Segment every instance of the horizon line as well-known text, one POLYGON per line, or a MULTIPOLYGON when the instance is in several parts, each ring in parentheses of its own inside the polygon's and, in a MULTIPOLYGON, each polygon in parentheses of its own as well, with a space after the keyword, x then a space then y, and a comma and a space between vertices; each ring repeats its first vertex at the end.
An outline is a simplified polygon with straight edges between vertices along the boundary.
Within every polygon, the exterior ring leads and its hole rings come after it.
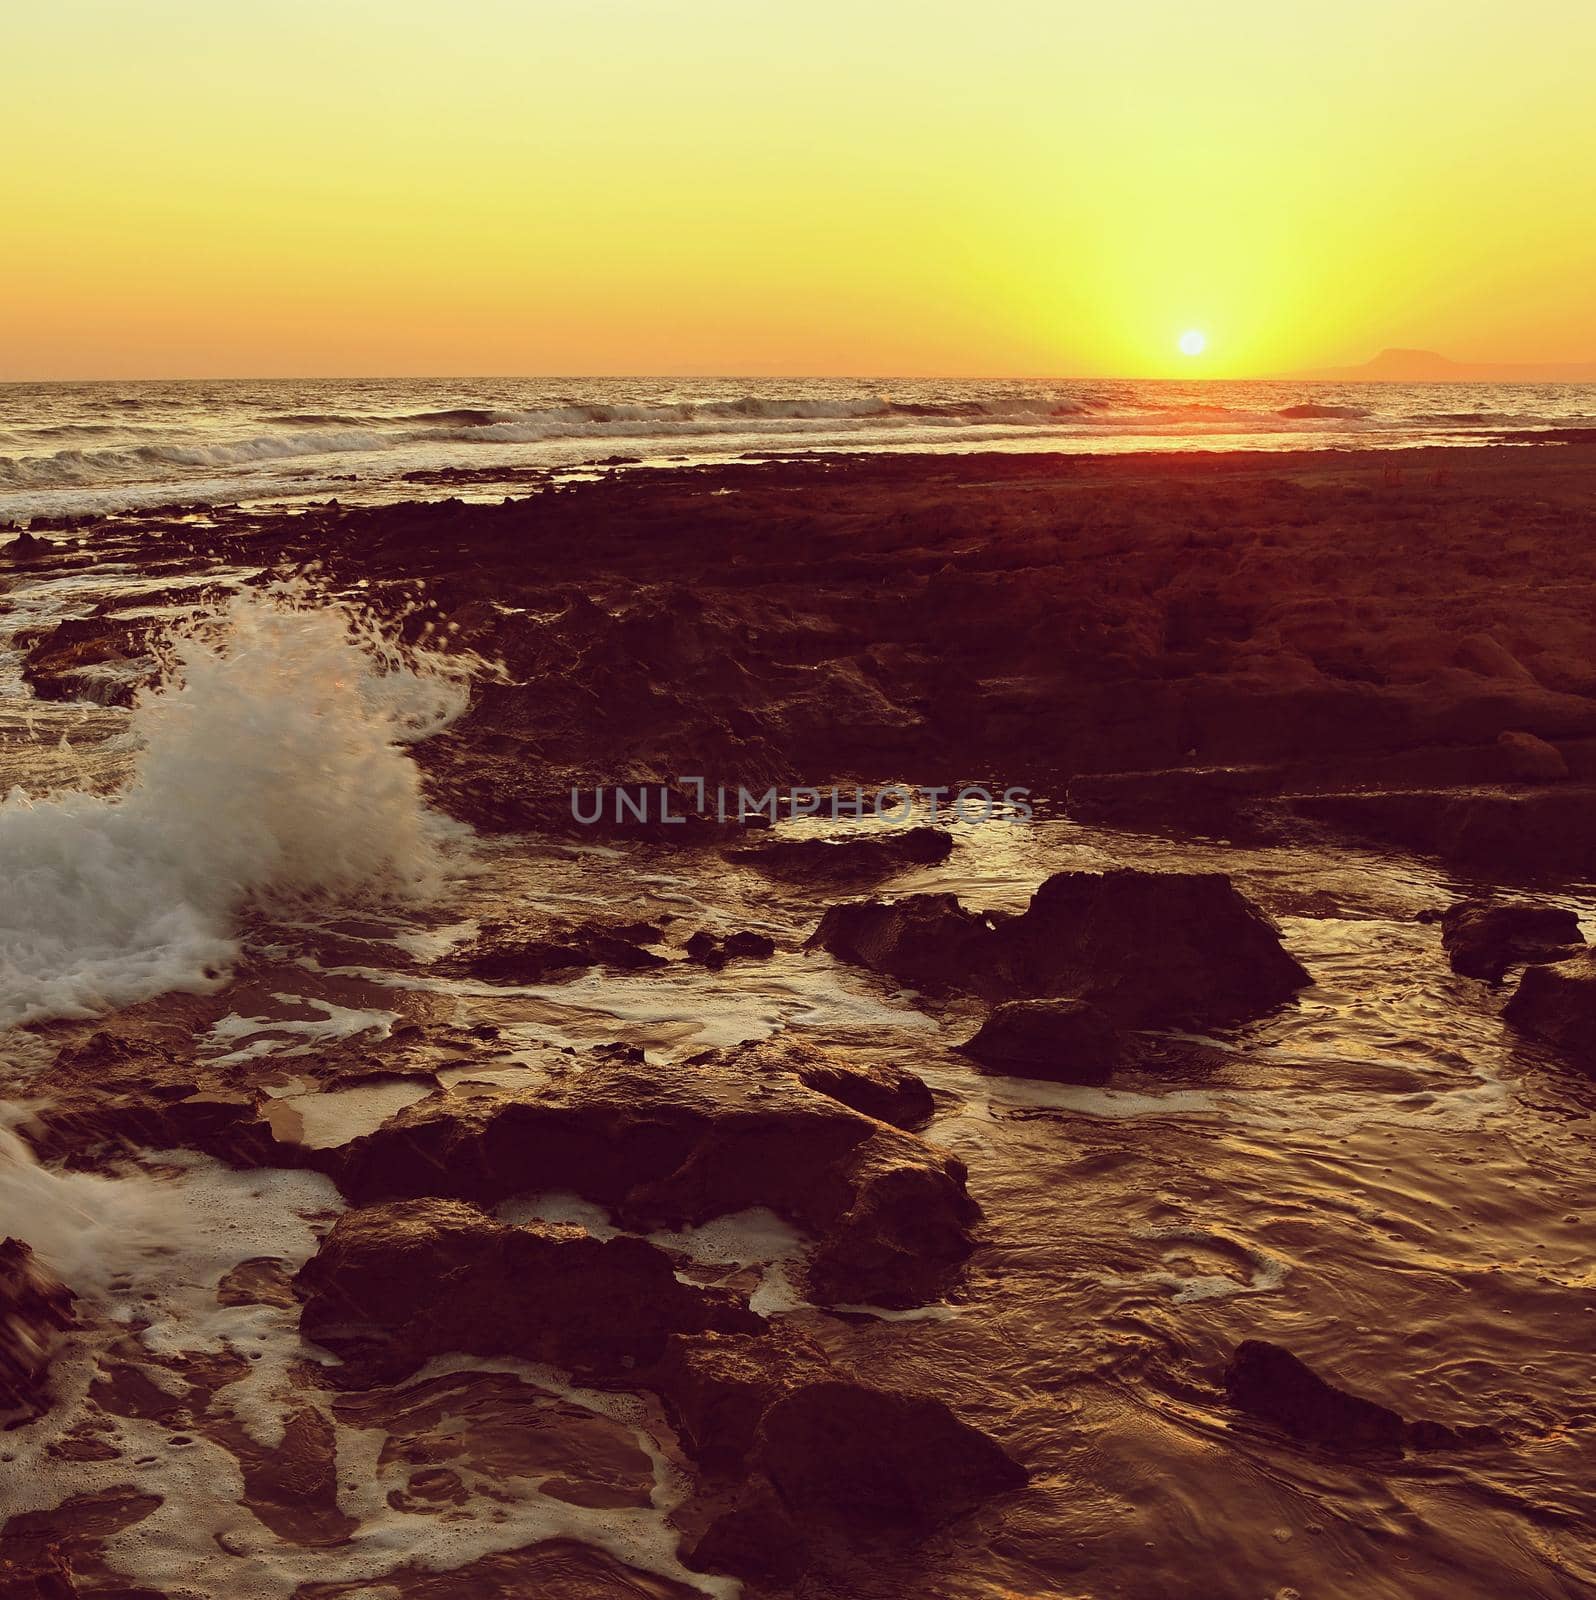
MULTIPOLYGON (((1314 376, 1325 371, 1355 372, 1372 362, 1340 367, 1311 368, 1285 372, 1222 375, 1207 373, 1140 375, 1026 373, 684 372, 515 372, 385 373, 363 372, 271 374, 244 373, 185 375, 155 374, 85 377, 0 377, 0 387, 58 385, 342 382, 346 383, 539 381, 544 382, 636 381, 657 382, 684 381, 918 383, 932 382, 997 383, 1238 383, 1249 382, 1354 383, 1446 386, 1511 382, 1512 378, 1366 378, 1314 376)), ((1478 362, 1443 357, 1457 367, 1596 367, 1596 361, 1528 362, 1478 362)), ((1596 379, 1547 378, 1518 380, 1539 385, 1563 383, 1586 387, 1596 379)))

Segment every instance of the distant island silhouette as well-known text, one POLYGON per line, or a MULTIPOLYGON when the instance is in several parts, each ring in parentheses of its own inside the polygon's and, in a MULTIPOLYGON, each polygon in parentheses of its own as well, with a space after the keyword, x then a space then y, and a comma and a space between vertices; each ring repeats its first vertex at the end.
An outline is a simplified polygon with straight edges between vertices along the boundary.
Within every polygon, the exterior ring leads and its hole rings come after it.
POLYGON ((1402 348, 1386 348, 1368 362, 1358 365, 1299 370, 1279 375, 1289 380, 1355 382, 1498 382, 1503 383, 1576 382, 1596 382, 1596 362, 1570 363, 1489 363, 1457 361, 1432 351, 1402 348))

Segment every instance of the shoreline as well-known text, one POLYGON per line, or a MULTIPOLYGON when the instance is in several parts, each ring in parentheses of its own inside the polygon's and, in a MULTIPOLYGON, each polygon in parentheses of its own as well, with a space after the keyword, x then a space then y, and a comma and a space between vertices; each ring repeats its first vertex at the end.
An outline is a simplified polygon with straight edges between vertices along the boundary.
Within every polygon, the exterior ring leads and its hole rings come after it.
MULTIPOLYGON (((10 584, 121 559, 192 582, 239 565, 289 575, 306 566, 380 615, 404 611, 406 637, 441 628, 453 647, 506 663, 510 683, 484 682, 464 723, 423 755, 436 782, 482 783, 504 803, 503 823, 537 814, 526 772, 549 771, 560 789, 702 775, 717 782, 954 781, 1238 768, 1310 773, 1317 788, 1433 778, 1451 786, 1513 776, 1489 750, 1507 732, 1569 742, 1575 768, 1590 772, 1596 714, 1596 620, 1584 621, 1574 585, 1596 581, 1596 452, 1499 447, 1371 452, 835 455, 635 471, 620 465, 494 502, 444 498, 366 507, 326 500, 290 512, 194 507, 107 521, 63 539, 29 533, 0 544, 0 569, 10 584), (627 676, 656 706, 583 727, 579 706, 627 676), (477 761, 471 742, 516 746, 514 762, 477 761)), ((75 670, 122 671, 117 697, 130 696, 147 625, 120 626, 114 604, 28 640, 25 673, 41 696, 73 696, 75 670)), ((494 802, 481 795, 469 819, 483 824, 494 802)))
MULTIPOLYGON (((203 479, 166 488, 145 484, 61 485, 8 490, 13 499, 30 492, 79 501, 104 493, 139 493, 144 502, 126 507, 14 511, 0 517, 0 532, 32 527, 43 532, 168 514, 193 506, 291 514, 330 492, 372 506, 404 504, 405 484, 507 489, 577 479, 618 467, 640 471, 718 471, 752 463, 866 459, 927 461, 1012 456, 1045 460, 1126 459, 1145 462, 1212 455, 1275 458, 1336 456, 1355 457, 1440 451, 1461 452, 1507 448, 1583 447, 1596 443, 1596 426, 1540 424, 1530 427, 1482 428, 1476 435, 1439 442, 1394 431, 1354 443, 1304 444, 1303 435, 1281 434, 1277 444, 1258 443, 1259 435, 1183 432, 1105 435, 1092 440, 1090 448, 1070 448, 1071 441, 1046 437, 950 440, 930 448, 922 439, 899 443, 877 438, 856 445, 834 441, 806 448, 800 442, 697 455, 648 448, 650 440, 617 436, 611 454, 599 455, 602 443, 595 439, 590 453, 563 460, 477 464, 461 461, 409 468, 389 474, 330 469, 355 464, 333 453, 321 475, 304 472, 313 485, 295 494, 289 481, 217 497, 203 479)), ((479 444, 460 447, 474 453, 510 447, 479 444)))
POLYGON ((95 1247, 0 1258, 0 1292, 45 1330, 13 1385, 31 1412, 6 1434, 29 1498, 0 1528, 0 1565, 85 1593, 231 1588, 248 1560, 283 1594, 379 1585, 416 1600, 476 1587, 755 1600, 1076 1592, 1089 1572, 1153 1600, 1207 1569, 1238 1573, 1226 1596, 1312 1589, 1330 1569, 1381 1600, 1452 1581, 1462 1543, 1493 1591, 1549 1595, 1585 1578, 1583 1556, 1525 1535, 1595 1511, 1570 1438, 1593 1374, 1586 1236, 1592 1061, 1528 973, 1571 984, 1596 896, 1596 453, 1441 450, 1400 466, 1366 455, 833 458, 603 475, 515 499, 153 517, 1 546, 8 777, 49 800, 0 810, 32 892, 82 898, 77 863, 111 858, 114 901, 237 868, 233 845, 259 830, 283 851, 289 889, 386 837, 459 846, 428 901, 362 896, 177 903, 208 964, 180 972, 157 927, 168 987, 91 1016, 45 1017, 2 1036, 0 1095, 17 1103, 0 1168, 31 1216, 82 1215, 95 1247), (754 784, 1040 782, 1024 825, 939 818, 936 826, 581 826, 568 792, 670 786, 689 775, 754 784), (161 631, 233 603, 245 631, 211 636, 205 738, 147 788, 167 807, 129 834, 129 705, 156 680, 161 631), (331 598, 411 650, 480 658, 467 709, 420 743, 384 717, 393 665, 345 638, 331 598), (1478 905, 1526 879, 1538 884, 1537 939, 1502 943, 1478 905))

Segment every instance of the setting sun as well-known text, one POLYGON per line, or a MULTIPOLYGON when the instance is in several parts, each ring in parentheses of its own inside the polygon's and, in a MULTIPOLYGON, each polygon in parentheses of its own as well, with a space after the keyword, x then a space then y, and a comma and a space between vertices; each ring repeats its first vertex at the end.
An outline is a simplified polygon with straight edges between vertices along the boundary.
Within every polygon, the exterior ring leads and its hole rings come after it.
POLYGON ((1199 330, 1190 330, 1182 334, 1178 342, 1178 346, 1183 355, 1194 357, 1202 354, 1206 347, 1206 336, 1199 330))

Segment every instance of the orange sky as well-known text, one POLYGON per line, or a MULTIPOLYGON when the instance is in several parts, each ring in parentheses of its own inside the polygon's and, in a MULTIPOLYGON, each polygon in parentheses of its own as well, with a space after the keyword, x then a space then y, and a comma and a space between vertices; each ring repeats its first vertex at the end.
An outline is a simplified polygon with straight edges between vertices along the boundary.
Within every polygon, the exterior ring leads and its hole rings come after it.
POLYGON ((1475 361, 1596 360, 1596 119, 1589 111, 1596 3, 1577 0, 1340 0, 1333 6, 1261 0, 1139 0, 1112 6, 1057 0, 807 0, 801 7, 748 0, 270 0, 53 0, 12 9, 0 187, 0 377, 558 373, 1237 375, 1364 359, 1386 344, 1429 347, 1475 361), (1202 357, 1181 356, 1176 341, 1190 327, 1209 336, 1202 357))

